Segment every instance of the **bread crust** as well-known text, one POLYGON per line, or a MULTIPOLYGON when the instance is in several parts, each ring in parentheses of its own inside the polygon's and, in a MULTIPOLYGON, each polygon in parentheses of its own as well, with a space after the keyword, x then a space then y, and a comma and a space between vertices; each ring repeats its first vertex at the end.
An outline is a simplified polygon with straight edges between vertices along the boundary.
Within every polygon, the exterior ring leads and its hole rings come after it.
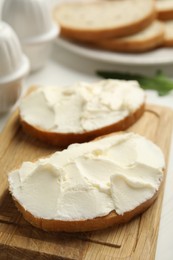
POLYGON ((58 7, 54 10, 53 17, 54 15, 54 20, 60 25, 61 29, 60 33, 63 37, 82 42, 94 42, 99 40, 100 39, 110 38, 128 36, 132 34, 134 34, 142 30, 147 27, 147 26, 153 22, 157 15, 154 0, 153 3, 153 10, 144 18, 142 18, 130 24, 127 24, 119 27, 115 27, 107 29, 94 30, 84 29, 86 30, 80 29, 78 29, 67 27, 61 24, 61 23, 58 19, 56 13, 58 9, 58 7))
POLYGON ((34 226, 43 230, 48 231, 61 232, 59 231, 70 232, 82 232, 98 230, 107 228, 111 226, 129 222, 132 219, 142 213, 150 207, 153 203, 157 197, 159 192, 157 191, 152 198, 146 201, 138 206, 134 209, 130 211, 126 212, 122 215, 118 215, 115 211, 110 212, 108 215, 102 217, 98 217, 91 219, 84 220, 68 221, 49 219, 38 218, 36 217, 26 210, 23 207, 20 203, 13 198, 18 209, 22 214, 26 221, 27 221, 34 226))
POLYGON ((104 41, 104 40, 94 44, 94 47, 98 47, 104 49, 112 51, 137 53, 141 52, 145 52, 158 47, 162 45, 164 41, 164 30, 162 30, 159 34, 155 36, 150 39, 148 39, 138 42, 140 41, 135 40, 131 41, 118 39, 112 40, 113 39, 107 40, 104 41))
POLYGON ((166 47, 173 47, 173 39, 165 39, 164 42, 163 46, 164 45, 166 47))
POLYGON ((161 10, 158 14, 158 19, 166 21, 167 20, 172 20, 173 18, 173 8, 172 10, 162 11, 161 10))
POLYGON ((157 15, 158 19, 165 21, 170 20, 172 20, 173 18, 173 6, 172 9, 163 10, 159 10, 157 11, 157 15))
POLYGON ((98 129, 91 131, 80 133, 59 133, 46 131, 40 128, 36 127, 33 126, 28 123, 19 116, 20 124, 21 124, 24 131, 31 136, 39 140, 49 144, 52 145, 60 147, 67 147, 69 144, 74 143, 80 143, 89 141, 99 136, 105 135, 114 132, 125 130, 133 124, 141 117, 144 112, 145 108, 145 103, 143 103, 136 111, 123 119, 111 125, 98 129))

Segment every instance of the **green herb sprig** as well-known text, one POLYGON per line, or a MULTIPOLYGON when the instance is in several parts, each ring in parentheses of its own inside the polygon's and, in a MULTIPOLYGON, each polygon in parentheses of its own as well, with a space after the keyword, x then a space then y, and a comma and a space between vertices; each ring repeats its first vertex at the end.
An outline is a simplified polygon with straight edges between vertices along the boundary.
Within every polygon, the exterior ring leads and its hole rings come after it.
POLYGON ((146 76, 139 74, 124 73, 112 71, 101 71, 101 70, 96 72, 97 74, 98 75, 102 77, 107 79, 110 78, 114 79, 131 80, 137 80, 142 88, 146 90, 153 90, 157 91, 160 96, 163 96, 169 94, 170 91, 173 90, 173 80, 172 80, 163 74, 163 72, 159 71, 157 71, 156 75, 152 77, 146 76))

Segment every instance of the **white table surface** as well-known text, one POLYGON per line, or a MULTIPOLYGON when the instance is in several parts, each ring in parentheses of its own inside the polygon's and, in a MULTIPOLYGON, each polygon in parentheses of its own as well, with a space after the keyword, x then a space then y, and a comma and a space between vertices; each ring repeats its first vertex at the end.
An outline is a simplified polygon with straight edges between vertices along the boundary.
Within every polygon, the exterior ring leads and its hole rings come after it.
MULTIPOLYGON (((33 84, 44 85, 65 85, 72 84, 78 81, 91 81, 99 79, 94 72, 99 69, 126 71, 135 72, 139 72, 148 75, 152 74, 158 69, 162 69, 165 73, 173 78, 173 65, 166 66, 162 67, 136 67, 130 66, 126 67, 102 62, 86 58, 81 57, 70 52, 54 44, 53 52, 51 58, 43 69, 28 76, 24 84, 24 90, 26 90, 29 86, 33 84)), ((155 260, 173 260, 173 159, 173 140, 171 144, 170 158, 168 168, 163 204, 162 208, 161 221, 159 230, 159 234, 157 246, 156 256, 155 260)), ((147 102, 150 103, 168 106, 173 108, 173 94, 170 94, 164 97, 158 97, 157 93, 153 91, 147 91, 147 102)), ((0 130, 1 132, 11 112, 0 116, 0 130)), ((0 0, 0 6, 2 1, 0 0)), ((50 0, 53 1, 58 1, 56 0, 50 0)))

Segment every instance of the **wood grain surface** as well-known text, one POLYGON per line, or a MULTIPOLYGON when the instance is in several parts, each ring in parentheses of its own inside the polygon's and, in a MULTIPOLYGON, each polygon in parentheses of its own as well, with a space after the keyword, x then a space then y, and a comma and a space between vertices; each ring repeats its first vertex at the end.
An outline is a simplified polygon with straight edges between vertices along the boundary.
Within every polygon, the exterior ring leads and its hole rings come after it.
MULTIPOLYGON (((35 228, 25 221, 21 215, 17 210, 8 192, 7 176, 8 172, 20 166, 23 161, 33 161, 41 157, 45 157, 58 149, 54 147, 50 147, 39 142, 24 134, 18 122, 18 114, 16 111, 11 117, 1 135, 0 136, 0 160, 1 164, 0 181, 0 259, 16 259, 38 259, 36 260, 45 259, 59 259, 88 260, 97 259, 101 260, 128 259, 136 260, 140 259, 153 260, 155 257, 156 246, 158 234, 161 209, 164 187, 164 182, 158 198, 152 206, 144 213, 127 224, 112 227, 108 229, 94 232, 70 234, 66 233, 48 233, 35 228)), ((172 110, 164 107, 155 106, 151 105, 147 105, 145 112, 141 119, 128 130, 136 132, 145 136, 160 146, 165 155, 167 163, 168 162, 169 150, 171 140, 173 117, 172 110)))

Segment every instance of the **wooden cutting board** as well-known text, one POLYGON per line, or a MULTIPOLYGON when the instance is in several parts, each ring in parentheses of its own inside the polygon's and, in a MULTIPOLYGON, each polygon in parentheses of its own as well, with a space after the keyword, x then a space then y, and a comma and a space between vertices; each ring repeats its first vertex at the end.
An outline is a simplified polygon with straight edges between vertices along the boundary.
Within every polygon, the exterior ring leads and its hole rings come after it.
MULTIPOLYGON (((35 228, 25 221, 21 215, 16 209, 7 189, 7 173, 13 169, 19 167, 22 162, 28 160, 33 160, 48 155, 56 150, 32 139, 23 133, 18 121, 18 115, 16 111, 10 119, 0 137, 0 160, 1 164, 0 181, 0 259, 47 259, 59 259, 90 260, 97 259, 101 260, 128 259, 136 260, 141 259, 150 260, 155 258, 156 245, 157 241, 164 186, 163 185, 158 198, 154 204, 144 213, 127 224, 113 227, 104 230, 93 232, 71 234, 65 233, 48 233, 35 228)), ((148 105, 144 114, 138 122, 129 129, 145 136, 160 146, 164 153, 168 162, 168 157, 171 138, 173 118, 173 113, 170 109, 158 106, 148 105)))

